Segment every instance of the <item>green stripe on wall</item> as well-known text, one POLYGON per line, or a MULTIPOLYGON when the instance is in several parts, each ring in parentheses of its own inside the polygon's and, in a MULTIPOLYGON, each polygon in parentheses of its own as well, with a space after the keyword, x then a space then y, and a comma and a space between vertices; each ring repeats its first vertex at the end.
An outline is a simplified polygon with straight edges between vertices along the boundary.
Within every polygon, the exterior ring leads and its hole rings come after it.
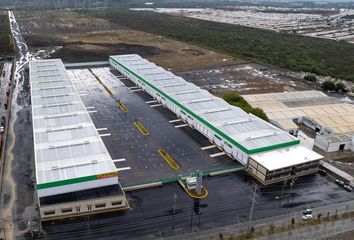
POLYGON ((205 120, 198 115, 193 112, 168 95, 163 92, 159 89, 133 71, 128 68, 111 57, 110 56, 110 61, 118 65, 133 75, 137 78, 145 83, 154 90, 184 111, 195 118, 206 126, 213 130, 214 132, 218 134, 235 146, 244 152, 248 154, 253 154, 262 152, 276 149, 290 146, 295 145, 300 143, 300 141, 299 140, 295 140, 279 144, 253 149, 248 149, 239 143, 217 128, 215 127, 205 120))
POLYGON ((77 178, 69 179, 53 182, 45 183, 36 185, 38 190, 43 189, 56 187, 66 185, 78 183, 91 181, 96 180, 97 180, 97 176, 95 175, 90 175, 92 176, 88 176, 77 178))

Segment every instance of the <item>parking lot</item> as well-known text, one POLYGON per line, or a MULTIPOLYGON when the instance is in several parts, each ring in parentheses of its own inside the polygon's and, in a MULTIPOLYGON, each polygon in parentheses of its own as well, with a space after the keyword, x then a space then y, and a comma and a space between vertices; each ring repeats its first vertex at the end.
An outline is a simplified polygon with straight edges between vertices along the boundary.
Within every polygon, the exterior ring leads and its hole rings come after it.
POLYGON ((122 170, 118 173, 123 187, 159 181, 166 182, 175 181, 178 175, 187 175, 198 170, 207 173, 231 168, 239 165, 239 163, 225 155, 197 131, 187 126, 183 122, 178 120, 172 112, 155 102, 152 97, 140 89, 134 87, 134 83, 127 79, 115 76, 110 72, 109 68, 93 68, 91 72, 87 69, 68 70, 69 74, 73 77, 78 90, 87 109, 91 114, 92 119, 102 137, 105 144, 112 157, 116 162, 117 168, 122 170), (158 148, 164 149, 173 159, 179 167, 177 170, 173 169, 158 152, 158 148), (133 123, 138 121, 149 134, 144 135, 133 123), (123 111, 116 102, 123 104, 127 111, 123 111))

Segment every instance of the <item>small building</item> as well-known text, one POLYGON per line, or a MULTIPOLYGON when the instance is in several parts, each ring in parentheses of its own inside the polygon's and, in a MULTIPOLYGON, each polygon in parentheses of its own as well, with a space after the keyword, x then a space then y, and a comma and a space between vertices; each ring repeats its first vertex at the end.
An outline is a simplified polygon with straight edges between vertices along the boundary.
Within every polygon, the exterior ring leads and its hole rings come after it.
POLYGON ((98 132, 93 123, 62 62, 58 59, 34 61, 29 63, 30 73, 30 81, 34 150, 36 174, 36 187, 40 216, 42 221, 92 214, 101 212, 125 209, 129 207, 127 200, 118 180, 118 171, 98 132))
POLYGON ((352 138, 349 136, 345 134, 337 133, 331 133, 333 134, 321 135, 317 135, 315 139, 315 146, 324 151, 325 152, 334 152, 344 150, 351 150, 352 144, 352 138))
POLYGON ((266 185, 278 182, 282 182, 290 179, 300 177, 306 175, 312 174, 317 172, 319 168, 320 160, 324 158, 319 154, 302 146, 297 146, 295 147, 280 149, 275 151, 271 151, 257 154, 250 157, 248 167, 248 172, 259 181, 262 185, 266 185))

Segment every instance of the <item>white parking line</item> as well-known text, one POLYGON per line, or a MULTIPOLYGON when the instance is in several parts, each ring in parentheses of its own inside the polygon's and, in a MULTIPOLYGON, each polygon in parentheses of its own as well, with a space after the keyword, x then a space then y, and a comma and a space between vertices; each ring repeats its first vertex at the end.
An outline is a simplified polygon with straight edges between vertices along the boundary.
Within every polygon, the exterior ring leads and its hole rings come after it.
POLYGON ((89 106, 91 107, 86 107, 87 111, 89 109, 95 109, 95 107, 93 106, 89 106))
POLYGON ((94 110, 90 111, 86 111, 89 113, 96 113, 97 111, 98 110, 94 110))
POLYGON ((218 152, 220 153, 216 153, 209 156, 212 158, 220 156, 226 155, 226 153, 224 152, 218 152))
POLYGON ((130 170, 132 168, 130 167, 124 167, 122 168, 117 168, 117 172, 118 171, 130 170))
POLYGON ((111 134, 109 133, 105 134, 101 134, 99 135, 100 137, 111 136, 111 134))
POLYGON ((179 128, 189 126, 189 124, 181 124, 183 125, 179 125, 175 126, 175 128, 179 128))
POLYGON ((158 100, 153 100, 151 101, 146 101, 147 104, 154 103, 158 102, 156 101, 158 100))
POLYGON ((211 146, 202 147, 201 150, 205 150, 210 149, 217 147, 216 145, 209 145, 211 146))
POLYGON ((132 90, 132 92, 144 91, 142 90, 144 89, 135 89, 137 90, 132 90))
POLYGON ((108 130, 108 128, 98 128, 97 131, 103 131, 108 130))
POLYGON ((182 119, 177 119, 173 120, 170 120, 169 123, 173 123, 183 121, 182 119))
POLYGON ((127 160, 124 158, 120 158, 122 159, 118 159, 112 160, 114 163, 118 162, 122 162, 127 160))
POLYGON ((162 106, 162 104, 153 104, 155 105, 150 105, 151 108, 156 107, 162 106))

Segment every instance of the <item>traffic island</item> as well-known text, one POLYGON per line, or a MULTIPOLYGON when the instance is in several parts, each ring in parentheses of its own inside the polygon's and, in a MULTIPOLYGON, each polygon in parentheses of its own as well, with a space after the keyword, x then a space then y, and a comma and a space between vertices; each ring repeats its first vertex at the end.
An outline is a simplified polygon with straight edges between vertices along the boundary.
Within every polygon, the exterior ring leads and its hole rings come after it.
POLYGON ((167 152, 162 148, 158 148, 158 152, 163 158, 174 170, 178 170, 180 168, 179 166, 167 152))
POLYGON ((124 112, 128 112, 128 110, 124 104, 117 101, 116 103, 119 108, 124 112))
POLYGON ((147 130, 139 121, 135 121, 134 124, 137 129, 145 136, 149 136, 150 134, 147 130))
POLYGON ((201 192, 202 193, 198 194, 195 189, 188 189, 188 188, 182 179, 179 179, 178 181, 181 186, 187 194, 191 197, 195 199, 202 199, 207 197, 208 196, 208 192, 205 187, 203 187, 201 188, 201 192))
POLYGON ((192 173, 191 176, 185 177, 179 176, 178 181, 181 186, 187 193, 190 197, 197 199, 202 199, 208 196, 208 192, 206 189, 202 184, 202 181, 203 173, 200 171, 198 169, 196 173, 192 173))

